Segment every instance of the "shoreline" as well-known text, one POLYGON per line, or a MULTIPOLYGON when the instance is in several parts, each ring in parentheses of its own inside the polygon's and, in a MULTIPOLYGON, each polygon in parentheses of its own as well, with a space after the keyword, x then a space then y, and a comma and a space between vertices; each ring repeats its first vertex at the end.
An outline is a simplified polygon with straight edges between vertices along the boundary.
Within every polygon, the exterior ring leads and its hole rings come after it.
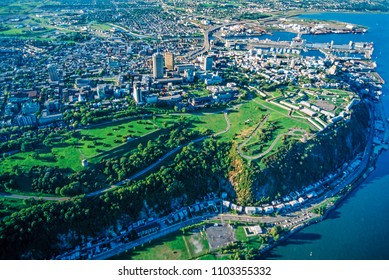
MULTIPOLYGON (((378 159, 382 153, 382 149, 377 155, 370 159, 366 166, 359 176, 340 191, 346 189, 346 191, 339 199, 338 198, 330 208, 326 209, 325 213, 321 216, 311 220, 308 222, 291 229, 287 234, 280 237, 280 239, 260 250, 258 257, 258 259, 266 259, 266 255, 273 249, 285 242, 291 237, 300 231, 314 223, 320 222, 326 219, 331 212, 340 207, 343 202, 363 184, 368 177, 376 168, 376 164, 378 159), (347 190, 347 186, 351 185, 351 188, 347 190)), ((372 112, 374 114, 379 112, 381 118, 386 121, 386 115, 383 106, 381 98, 374 108, 372 112)), ((389 124, 385 123, 384 141, 388 141, 389 136, 388 125, 389 124)))
MULTIPOLYGON (((311 220, 307 224, 302 224, 294 228, 289 232, 278 240, 264 248, 260 250, 259 259, 267 259, 261 257, 265 257, 268 252, 273 249, 285 242, 291 237, 299 232, 313 224, 321 222, 326 219, 330 213, 340 207, 343 202, 347 199, 349 195, 356 191, 363 183, 366 179, 362 177, 365 173, 366 175, 366 171, 351 184, 352 186, 350 190, 349 190, 336 201, 331 207, 327 209, 323 215, 311 220)), ((374 159, 374 166, 375 164, 377 159, 374 159)), ((366 169, 368 170, 371 166, 368 166, 366 169)), ((375 169, 375 165, 374 168, 369 174, 375 169)))

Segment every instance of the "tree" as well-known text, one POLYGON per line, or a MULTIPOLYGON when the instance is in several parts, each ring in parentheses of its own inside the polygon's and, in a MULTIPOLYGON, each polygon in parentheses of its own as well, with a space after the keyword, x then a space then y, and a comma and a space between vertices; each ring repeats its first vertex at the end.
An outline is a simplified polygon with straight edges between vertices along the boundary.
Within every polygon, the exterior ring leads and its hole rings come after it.
POLYGON ((32 142, 22 142, 21 147, 21 151, 24 152, 31 151, 33 148, 32 144, 30 143, 32 142))

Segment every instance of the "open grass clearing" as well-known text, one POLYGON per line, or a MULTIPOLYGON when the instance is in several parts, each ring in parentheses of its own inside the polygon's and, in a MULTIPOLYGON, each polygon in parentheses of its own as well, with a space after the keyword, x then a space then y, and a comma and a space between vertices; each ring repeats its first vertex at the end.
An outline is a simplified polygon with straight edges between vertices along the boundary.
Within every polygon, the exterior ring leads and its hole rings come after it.
POLYGON ((215 113, 187 113, 177 114, 159 115, 153 121, 157 126, 162 127, 169 127, 177 122, 184 122, 182 121, 188 122, 189 126, 186 128, 193 129, 199 131, 203 129, 209 129, 214 133, 225 130, 227 126, 224 115, 220 109, 215 113))
POLYGON ((21 152, 11 156, 2 161, 0 173, 11 172, 16 166, 27 172, 32 166, 37 165, 56 166, 71 172, 75 172, 84 168, 81 164, 81 159, 88 159, 91 163, 96 163, 103 158, 109 158, 124 155, 134 149, 141 143, 145 144, 149 140, 154 140, 159 134, 156 126, 153 125, 150 120, 135 120, 131 121, 125 121, 99 126, 89 129, 80 130, 75 136, 66 140, 53 142, 49 147, 43 145, 33 152, 21 152), (134 137, 134 140, 128 142, 126 138, 130 136, 134 137), (149 135, 141 137, 147 134, 149 135))
POLYGON ((93 29, 104 31, 110 31, 112 28, 113 27, 107 24, 99 23, 94 23, 89 26, 93 29))
MULTIPOLYGON (((273 146, 269 153, 276 151, 283 143, 278 135, 288 134, 292 129, 302 129, 308 132, 312 129, 309 122, 304 119, 298 119, 298 120, 285 116, 285 115, 274 110, 269 110, 270 114, 269 118, 263 126, 247 143, 244 147, 245 154, 250 155, 255 155, 259 154, 264 151, 266 151, 273 146), (277 128, 270 133, 270 138, 263 138, 262 131, 271 131, 265 127, 272 122, 277 128)), ((283 110, 282 107, 278 109, 283 110)))
POLYGON ((25 208, 29 206, 25 204, 23 200, 10 198, 0 198, 0 220, 7 216, 11 215, 12 213, 20 211, 20 210, 25 208))
POLYGON ((191 257, 190 256, 184 238, 180 230, 160 238, 138 247, 134 249, 118 255, 111 259, 124 260, 187 260, 191 257))
POLYGON ((244 103, 240 106, 234 109, 230 109, 228 115, 231 125, 230 130, 220 136, 220 140, 228 141, 232 139, 239 143, 243 141, 245 137, 250 133, 261 120, 267 112, 266 110, 260 108, 259 105, 251 101, 249 101, 244 103))
POLYGON ((81 154, 76 147, 67 144, 63 147, 42 147, 33 152, 21 152, 13 155, 3 160, 1 165, 0 172, 2 174, 6 172, 11 172, 17 167, 27 172, 33 166, 48 166, 52 167, 57 166, 70 171, 77 171, 82 169, 81 162, 82 158, 81 154), (38 158, 34 157, 36 152, 38 154, 38 158))
POLYGON ((183 235, 183 237, 186 241, 187 246, 189 250, 190 256, 192 258, 199 256, 209 251, 209 246, 205 232, 198 229, 196 229, 189 233, 190 234, 183 235))

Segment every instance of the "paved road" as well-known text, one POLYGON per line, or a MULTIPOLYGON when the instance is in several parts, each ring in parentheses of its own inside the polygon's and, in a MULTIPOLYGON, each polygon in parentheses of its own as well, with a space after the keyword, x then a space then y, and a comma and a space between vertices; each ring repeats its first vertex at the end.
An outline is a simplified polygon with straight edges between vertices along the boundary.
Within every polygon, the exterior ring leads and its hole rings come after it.
MULTIPOLYGON (((159 165, 167 158, 178 152, 180 150, 191 143, 196 143, 205 140, 209 136, 206 136, 193 140, 185 145, 179 146, 169 152, 159 159, 154 163, 130 177, 126 179, 108 187, 85 195, 89 197, 100 195, 105 192, 110 191, 122 185, 143 175, 150 171, 159 165)), ((2 193, 0 193, 0 197, 8 197, 16 199, 26 199, 30 198, 46 200, 58 201, 70 199, 69 197, 53 197, 35 196, 17 195, 2 193)), ((227 111, 224 111, 224 115, 226 120, 227 126, 226 130, 219 132, 212 135, 215 136, 225 133, 230 129, 231 125, 229 120, 227 111)), ((212 114, 217 114, 221 112, 217 112, 215 113, 209 113, 212 114)), ((153 131, 148 134, 154 133, 156 131, 153 131)), ((113 148, 117 148, 117 146, 113 148)))
MULTIPOLYGON (((91 193, 90 193, 85 196, 96 196, 100 194, 105 192, 110 191, 131 181, 147 173, 159 165, 166 159, 179 151, 184 147, 187 146, 192 143, 196 143, 205 140, 209 136, 205 136, 200 138, 193 140, 185 145, 179 146, 169 152, 155 162, 144 169, 135 174, 130 177, 111 186, 107 188, 91 193)), ((225 110, 224 114, 226 121, 227 125, 226 129, 220 132, 213 134, 213 136, 217 136, 223 133, 224 133, 228 132, 231 126, 230 122, 228 118, 228 114, 225 110)))
MULTIPOLYGON (((254 216, 244 215, 222 214, 217 217, 223 222, 235 221, 239 222, 260 223, 264 223, 264 224, 268 223, 272 224, 274 223, 287 224, 300 221, 309 210, 315 206, 312 206, 286 214, 278 215, 274 217, 272 216, 252 217, 254 216)), ((319 214, 309 213, 309 218, 305 219, 306 220, 313 219, 319 217, 319 214)))
POLYGON ((21 200, 28 199, 42 200, 53 201, 61 201, 70 199, 70 197, 58 197, 52 196, 54 197, 42 196, 35 196, 21 195, 4 193, 0 193, 0 197, 18 199, 23 199, 21 200))
POLYGON ((209 36, 214 32, 223 27, 227 27, 228 26, 241 24, 248 23, 254 23, 259 24, 260 22, 265 23, 272 20, 276 19, 272 17, 270 18, 254 20, 236 21, 227 23, 220 25, 210 27, 204 31, 204 42, 202 48, 198 50, 188 53, 186 56, 188 60, 192 60, 197 57, 209 51, 210 47, 210 43, 209 36))
MULTIPOLYGON (((368 142, 363 155, 361 163, 357 169, 346 177, 343 181, 337 182, 335 187, 323 197, 310 201, 310 205, 304 207, 297 211, 283 215, 279 215, 274 217, 269 216, 261 217, 254 217, 246 215, 239 215, 223 214, 216 216, 213 214, 206 216, 197 217, 162 229, 155 233, 125 244, 119 245, 119 246, 95 256, 94 259, 106 259, 125 251, 141 245, 175 231, 181 228, 207 219, 211 217, 215 217, 221 219, 221 221, 259 222, 264 223, 276 223, 284 227, 295 228, 307 223, 316 218, 320 216, 319 215, 308 212, 328 197, 331 197, 337 194, 340 190, 360 177, 368 166, 373 145, 374 127, 375 116, 370 112, 370 132, 368 138, 368 142)), ((197 139, 194 141, 201 141, 204 139, 197 139)))
POLYGON ((108 25, 110 25, 118 29, 124 30, 126 32, 135 37, 142 39, 149 38, 153 38, 153 37, 148 35, 144 35, 138 34, 133 32, 127 28, 116 24, 111 23, 108 25))
POLYGON ((245 146, 251 139, 261 127, 267 120, 269 118, 270 114, 270 113, 266 115, 257 126, 251 134, 244 142, 239 145, 237 149, 238 149, 238 153, 242 156, 243 156, 243 152, 242 150, 243 146, 245 146))
POLYGON ((176 231, 182 228, 190 225, 195 224, 215 216, 215 214, 209 214, 209 215, 197 217, 190 219, 163 229, 153 234, 148 235, 144 237, 137 239, 126 244, 123 244, 119 246, 107 251, 93 257, 92 259, 97 260, 102 260, 107 259, 133 248, 140 246, 155 239, 162 237, 168 234, 176 231))
MULTIPOLYGON (((251 160, 253 160, 264 157, 264 156, 272 151, 274 147, 282 136, 287 135, 295 135, 295 132, 299 131, 302 132, 306 133, 308 132, 302 129, 293 129, 287 133, 279 134, 267 150, 257 155, 249 156, 242 153, 242 154, 239 155, 246 159, 251 160)), ((251 139, 252 135, 250 138, 251 139)))
MULTIPOLYGON (((371 126, 371 130, 369 134, 368 142, 360 165, 356 170, 349 175, 341 182, 336 185, 334 189, 327 193, 324 198, 321 197, 311 201, 310 204, 294 212, 288 213, 284 215, 280 215, 273 217, 270 216, 258 217, 243 215, 221 214, 217 216, 213 214, 197 217, 162 229, 155 233, 119 246, 95 256, 94 259, 106 259, 143 244, 166 235, 183 227, 203 221, 212 217, 219 219, 223 222, 230 221, 268 223, 272 224, 276 223, 284 227, 295 228, 307 223, 319 217, 319 215, 308 212, 315 207, 325 199, 336 195, 340 190, 360 177, 366 169, 369 163, 371 153, 374 134, 373 126, 371 126)), ((374 125, 374 116, 371 115, 370 125, 374 125)))
POLYGON ((298 223, 319 217, 319 215, 310 213, 310 216, 304 216, 306 212, 305 210, 300 210, 302 211, 297 211, 286 216, 268 217, 256 217, 244 215, 220 214, 221 215, 210 214, 203 216, 193 218, 171 226, 165 228, 155 233, 135 240, 125 244, 120 245, 112 249, 95 256, 91 259, 100 260, 107 259, 126 251, 142 245, 173 232, 190 225, 198 223, 204 221, 208 219, 213 219, 218 220, 219 218, 222 222, 235 221, 241 222, 268 223, 278 223, 291 224, 293 223, 297 225, 298 223))
POLYGON ((217 136, 225 133, 229 131, 231 126, 230 120, 229 120, 228 116, 228 112, 226 111, 224 111, 224 115, 227 125, 226 129, 222 131, 218 132, 214 134, 213 135, 213 136, 217 136))

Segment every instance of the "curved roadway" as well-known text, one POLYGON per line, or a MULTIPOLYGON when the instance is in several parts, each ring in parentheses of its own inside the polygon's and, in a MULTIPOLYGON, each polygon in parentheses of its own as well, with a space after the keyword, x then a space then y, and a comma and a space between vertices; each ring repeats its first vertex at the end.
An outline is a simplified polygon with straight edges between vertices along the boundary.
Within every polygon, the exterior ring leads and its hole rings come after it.
POLYGON ((243 151, 242 153, 242 148, 248 143, 260 128, 267 120, 270 115, 271 114, 267 114, 261 121, 254 130, 248 138, 242 143, 237 147, 238 151, 238 152, 242 157, 243 151))
MULTIPOLYGON (((257 155, 250 156, 243 154, 244 153, 239 150, 239 154, 244 158, 250 160, 254 160, 262 157, 271 152, 271 151, 282 136, 287 135, 294 135, 295 132, 298 131, 302 132, 307 133, 305 130, 301 129, 293 129, 287 133, 279 134, 267 150, 257 155)), ((253 134, 250 138, 253 136, 254 136, 253 134)))
MULTIPOLYGON (((175 148, 169 152, 152 164, 137 173, 126 179, 108 187, 85 195, 89 197, 100 195, 105 192, 110 191, 141 176, 145 174, 159 165, 167 158, 174 154, 180 150, 184 147, 192 143, 196 143, 205 140, 209 136, 206 136, 193 140, 185 145, 179 146, 175 148)), ((70 197, 60 197, 52 196, 54 197, 36 196, 20 195, 14 194, 0 193, 0 197, 18 199, 31 199, 29 198, 51 201, 60 201, 70 199, 70 197)), ((217 136, 227 132, 230 130, 231 124, 228 117, 228 112, 224 110, 224 115, 226 122, 227 126, 225 130, 216 133, 211 136, 217 136)))

